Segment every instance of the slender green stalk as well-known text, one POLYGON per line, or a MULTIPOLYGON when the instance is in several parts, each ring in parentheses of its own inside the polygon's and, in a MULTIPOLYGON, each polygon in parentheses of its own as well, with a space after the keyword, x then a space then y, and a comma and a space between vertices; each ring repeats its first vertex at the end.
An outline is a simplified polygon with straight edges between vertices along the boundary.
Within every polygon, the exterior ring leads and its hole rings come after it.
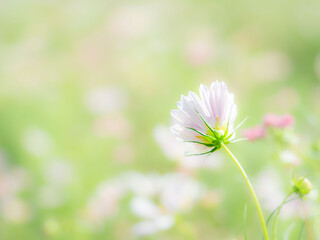
MULTIPOLYGON (((278 207, 271 213, 266 222, 267 228, 268 226, 268 225, 273 215, 279 210, 280 206, 278 207)), ((301 198, 299 196, 294 198, 293 198, 289 200, 287 200, 283 206, 288 203, 295 200, 301 198)))
POLYGON ((252 196, 257 209, 260 221, 264 236, 265 240, 270 240, 267 229, 264 217, 259 202, 252 185, 246 173, 239 162, 237 160, 230 150, 222 143, 221 145, 232 159, 238 168, 242 175, 244 179, 247 184, 252 196))
POLYGON ((288 198, 292 195, 293 191, 291 191, 285 198, 278 209, 276 214, 275 217, 273 227, 273 238, 274 240, 278 239, 276 237, 276 231, 278 219, 280 212, 283 206, 286 202, 288 198))

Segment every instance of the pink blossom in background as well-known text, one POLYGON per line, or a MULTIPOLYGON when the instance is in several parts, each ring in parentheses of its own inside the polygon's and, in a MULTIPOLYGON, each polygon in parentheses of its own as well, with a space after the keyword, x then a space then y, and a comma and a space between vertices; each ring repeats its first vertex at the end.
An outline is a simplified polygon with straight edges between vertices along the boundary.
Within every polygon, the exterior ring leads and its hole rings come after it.
POLYGON ((125 109, 128 104, 128 96, 126 91, 122 88, 117 86, 111 87, 96 87, 90 90, 86 93, 84 101, 87 108, 89 112, 93 114, 98 115, 110 114, 120 112, 125 109))
POLYGON ((253 141, 257 139, 260 139, 266 137, 267 133, 266 129, 262 126, 259 125, 248 129, 243 130, 242 134, 243 136, 251 141, 253 141))
POLYGON ((283 52, 275 50, 276 51, 265 52, 260 54, 256 57, 252 59, 252 63, 250 64, 251 68, 251 72, 255 79, 262 82, 280 81, 286 79, 292 71, 292 63, 290 58, 283 52))
POLYGON ((264 123, 266 126, 282 128, 292 127, 294 124, 295 119, 290 115, 289 114, 281 115, 270 114, 266 114, 264 118, 264 123))
POLYGON ((186 57, 188 62, 193 66, 199 66, 204 65, 210 62, 213 58, 215 54, 215 39, 207 32, 202 32, 204 33, 198 32, 200 33, 195 33, 195 36, 191 38, 187 44, 185 51, 186 51, 186 57))

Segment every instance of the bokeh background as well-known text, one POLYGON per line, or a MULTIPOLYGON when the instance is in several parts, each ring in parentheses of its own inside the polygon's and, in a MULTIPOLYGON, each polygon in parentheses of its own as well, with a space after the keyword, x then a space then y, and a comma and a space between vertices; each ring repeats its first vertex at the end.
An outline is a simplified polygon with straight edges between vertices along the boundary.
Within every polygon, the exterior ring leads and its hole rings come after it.
MULTIPOLYGON (((234 93, 239 110, 238 121, 250 116, 242 128, 247 128, 260 124, 265 113, 290 114, 296 119, 294 128, 288 130, 290 139, 295 139, 294 149, 315 157, 306 162, 299 155, 293 170, 295 175, 308 176, 316 189, 319 184, 320 163, 318 153, 320 102, 320 1, 255 1, 251 0, 235 1, 188 0, 184 1, 154 0, 147 1, 105 0, 84 1, 38 0, 0 0, 0 228, 1 240, 24 239, 190 239, 244 239, 243 222, 250 240, 262 237, 255 209, 244 182, 229 158, 220 151, 205 162, 184 158, 181 146, 173 139, 168 130, 170 123, 170 110, 175 108, 181 94, 186 95, 190 90, 197 92, 200 83, 208 85, 217 79, 227 82, 230 91, 234 93), (244 220, 245 204, 249 209, 244 220)), ((291 187, 290 167, 279 160, 279 146, 273 137, 261 141, 236 143, 230 147, 247 170, 257 191, 267 217, 277 207, 291 187)), ((318 202, 297 201, 286 208, 280 218, 279 233, 289 239, 311 239, 319 239, 318 202)))

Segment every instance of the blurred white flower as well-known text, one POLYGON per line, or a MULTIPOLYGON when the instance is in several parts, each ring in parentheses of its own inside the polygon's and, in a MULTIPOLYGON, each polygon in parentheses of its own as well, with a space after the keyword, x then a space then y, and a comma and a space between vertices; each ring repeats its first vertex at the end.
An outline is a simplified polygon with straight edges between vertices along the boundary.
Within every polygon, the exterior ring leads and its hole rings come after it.
POLYGON ((28 174, 25 169, 19 168, 7 168, 4 172, 0 173, 0 199, 11 198, 17 195, 26 188, 27 185, 30 179, 28 174))
POLYGON ((286 164, 291 165, 297 166, 300 165, 302 160, 301 159, 298 155, 293 152, 289 150, 284 150, 280 152, 279 155, 280 160, 286 164))
POLYGON ((45 185, 39 188, 38 193, 38 200, 39 204, 41 207, 51 209, 59 207, 66 203, 67 197, 65 191, 64 193, 64 189, 62 189, 56 186, 52 185, 48 184, 50 185, 45 185))
POLYGON ((74 169, 71 163, 61 159, 52 159, 45 165, 43 171, 42 170, 45 183, 39 190, 38 195, 38 200, 40 205, 45 208, 55 208, 60 206, 66 203, 67 199, 67 189, 70 184, 74 179, 74 169))
POLYGON ((202 168, 219 169, 221 168, 223 164, 223 160, 221 155, 219 154, 221 153, 215 153, 214 157, 208 155, 202 156, 185 156, 181 162, 181 165, 187 169, 197 169, 202 168))
POLYGON ((202 185, 193 179, 186 176, 182 174, 171 174, 169 175, 164 175, 164 179, 165 183, 162 191, 160 194, 160 202, 163 207, 167 212, 171 212, 173 213, 177 212, 181 212, 189 210, 194 206, 197 200, 199 200, 203 193, 204 189, 202 185))
POLYGON ((160 231, 162 231, 166 230, 170 228, 174 225, 175 221, 173 216, 169 215, 164 215, 151 220, 148 220, 142 221, 134 225, 132 229, 132 234, 137 237, 142 236, 146 236, 154 234, 160 231))
MULTIPOLYGON (((256 181, 257 190, 257 194, 261 200, 261 202, 264 206, 270 213, 278 207, 279 207, 282 202, 285 198, 288 193, 285 193, 282 189, 283 184, 280 175, 273 169, 269 168, 260 173, 256 181)), ((279 216, 286 219, 299 215, 307 214, 308 209, 310 208, 310 204, 306 202, 299 199, 297 199, 290 202, 283 206, 281 212, 279 216)), ((297 197, 295 194, 290 199, 297 197)))
POLYGON ((128 102, 128 98, 127 94, 124 89, 123 89, 119 87, 102 87, 98 88, 95 88, 90 90, 86 93, 85 100, 85 104, 88 109, 91 113, 99 115, 103 114, 107 114, 117 112, 123 110, 126 106, 128 102))
POLYGON ((88 202, 85 210, 84 221, 96 227, 103 226, 102 223, 110 218, 117 212, 120 200, 128 194, 133 195, 129 205, 131 210, 134 215, 143 220, 132 226, 132 235, 139 236, 150 235, 168 229, 174 225, 174 221, 175 215, 192 209, 196 203, 202 200, 207 191, 206 187, 192 178, 185 174, 179 173, 173 173, 162 175, 154 173, 143 174, 133 171, 127 172, 112 180, 105 181, 99 185, 88 202))
POLYGON ((166 157, 172 160, 175 160, 180 159, 184 157, 184 144, 178 141, 176 141, 175 137, 170 131, 168 127, 163 125, 157 125, 154 130, 154 135, 155 139, 162 150, 166 157))
POLYGON ((154 23, 155 19, 155 11, 153 11, 152 6, 146 5, 134 5, 130 6, 128 5, 123 7, 116 11, 112 17, 109 21, 111 32, 123 39, 132 39, 140 36, 148 32, 151 28, 154 23))
POLYGON ((122 175, 121 179, 123 183, 123 184, 127 190, 132 192, 137 195, 151 197, 156 195, 160 190, 162 186, 162 179, 160 175, 155 173, 143 174, 142 174, 138 172, 132 172, 127 172, 122 175))
POLYGON ((226 143, 234 137, 234 129, 233 125, 237 114, 237 107, 234 102, 234 94, 229 93, 225 83, 217 81, 211 84, 210 89, 203 85, 200 86, 200 99, 194 92, 189 92, 187 97, 181 95, 181 101, 177 102, 178 110, 172 110, 171 113, 173 121, 171 130, 179 140, 189 143, 188 152, 190 147, 194 147, 191 150, 192 155, 205 155, 213 152, 220 148, 222 142, 226 143))
POLYGON ((148 218, 146 219, 158 217, 161 213, 161 209, 152 201, 148 198, 146 197, 136 196, 131 200, 130 205, 130 207, 133 213, 137 216, 143 218, 148 218))
MULTIPOLYGON (((155 205, 150 203, 151 198, 159 198, 158 203, 160 204, 163 211, 172 213, 190 210, 203 194, 205 189, 204 186, 195 180, 182 173, 176 173, 166 174, 162 176, 151 174, 147 175, 132 174, 125 176, 128 192, 131 191, 139 197, 134 198, 132 206, 141 206, 144 204, 149 207, 140 209, 148 211, 144 214, 147 215, 151 212, 146 210, 154 209, 155 205)), ((143 215, 140 211, 140 216, 143 215)))
POLYGON ((286 195, 282 190, 282 180, 278 173, 273 169, 269 168, 260 173, 255 183, 256 187, 257 194, 261 200, 261 201, 265 208, 271 212, 281 204, 286 195))
POLYGON ((93 126, 93 130, 96 135, 100 137, 112 136, 121 139, 129 138, 132 133, 132 127, 130 123, 124 116, 118 115, 111 115, 113 116, 109 116, 96 119, 93 126))
POLYGON ((64 160, 58 159, 54 159, 49 162, 48 162, 44 168, 43 175, 44 173, 44 177, 48 184, 55 186, 59 186, 64 187, 71 183, 73 181, 74 177, 74 167, 71 163, 64 160))
POLYGON ((6 221, 14 223, 23 223, 27 221, 31 218, 31 210, 28 205, 24 200, 20 199, 19 195, 25 191, 30 183, 30 176, 26 170, 20 167, 12 167, 8 166, 4 155, 1 156, 0 177, 0 216, 6 221))
POLYGON ((33 128, 28 129, 23 136, 22 141, 22 143, 24 147, 29 153, 39 157, 42 157, 48 155, 51 151, 53 147, 52 139, 51 139, 50 135, 41 129, 36 127, 31 127, 33 128))
POLYGON ((2 202, 1 207, 1 211, 3 219, 6 221, 14 223, 23 223, 29 220, 31 216, 31 214, 30 210, 28 206, 24 201, 14 198, 9 198, 2 202))
POLYGON ((115 181, 107 181, 103 182, 98 186, 87 204, 85 211, 85 220, 93 223, 100 224, 105 220, 114 215, 117 211, 119 202, 125 192, 122 185, 119 181, 113 180, 115 181))
POLYGON ((144 218, 145 220, 134 225, 132 231, 135 236, 150 235, 169 228, 173 226, 174 222, 174 216, 175 214, 190 210, 203 195, 205 189, 204 186, 193 179, 183 174, 173 173, 161 176, 161 181, 160 185, 157 184, 156 188, 158 191, 152 196, 137 196, 132 199, 130 205, 132 211, 137 217, 144 218))
MULTIPOLYGON (((283 207, 281 211, 280 215, 283 218, 301 217, 301 218, 306 219, 311 216, 314 212, 314 208, 312 202, 313 201, 298 199, 289 202, 285 205, 283 207)), ((297 195, 293 195, 290 199, 297 197, 297 195)))

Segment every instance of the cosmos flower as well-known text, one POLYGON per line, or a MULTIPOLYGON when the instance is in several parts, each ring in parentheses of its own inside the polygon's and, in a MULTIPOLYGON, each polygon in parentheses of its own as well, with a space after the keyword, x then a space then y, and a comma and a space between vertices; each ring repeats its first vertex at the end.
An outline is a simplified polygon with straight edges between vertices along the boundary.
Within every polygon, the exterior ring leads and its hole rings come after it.
POLYGON ((247 138, 250 141, 252 141, 266 137, 267 133, 267 131, 264 126, 261 126, 259 125, 248 129, 246 129, 242 132, 243 136, 247 138))
POLYGON ((264 124, 269 127, 284 128, 292 127, 294 124, 295 119, 290 115, 289 114, 281 115, 270 114, 266 114, 264 118, 264 124))
MULTIPOLYGON (((191 144, 196 149, 188 148, 195 152, 195 153, 188 155, 204 155, 212 153, 221 148, 222 143, 227 144, 234 141, 235 133, 234 122, 237 115, 237 107, 234 102, 234 95, 229 92, 225 83, 216 81, 211 84, 210 88, 203 85, 200 86, 200 97, 193 92, 189 92, 188 96, 181 96, 181 101, 177 102, 178 110, 172 110, 171 113, 173 120, 171 130, 178 139, 191 144)), ((242 124, 241 122, 238 127, 242 124)))

